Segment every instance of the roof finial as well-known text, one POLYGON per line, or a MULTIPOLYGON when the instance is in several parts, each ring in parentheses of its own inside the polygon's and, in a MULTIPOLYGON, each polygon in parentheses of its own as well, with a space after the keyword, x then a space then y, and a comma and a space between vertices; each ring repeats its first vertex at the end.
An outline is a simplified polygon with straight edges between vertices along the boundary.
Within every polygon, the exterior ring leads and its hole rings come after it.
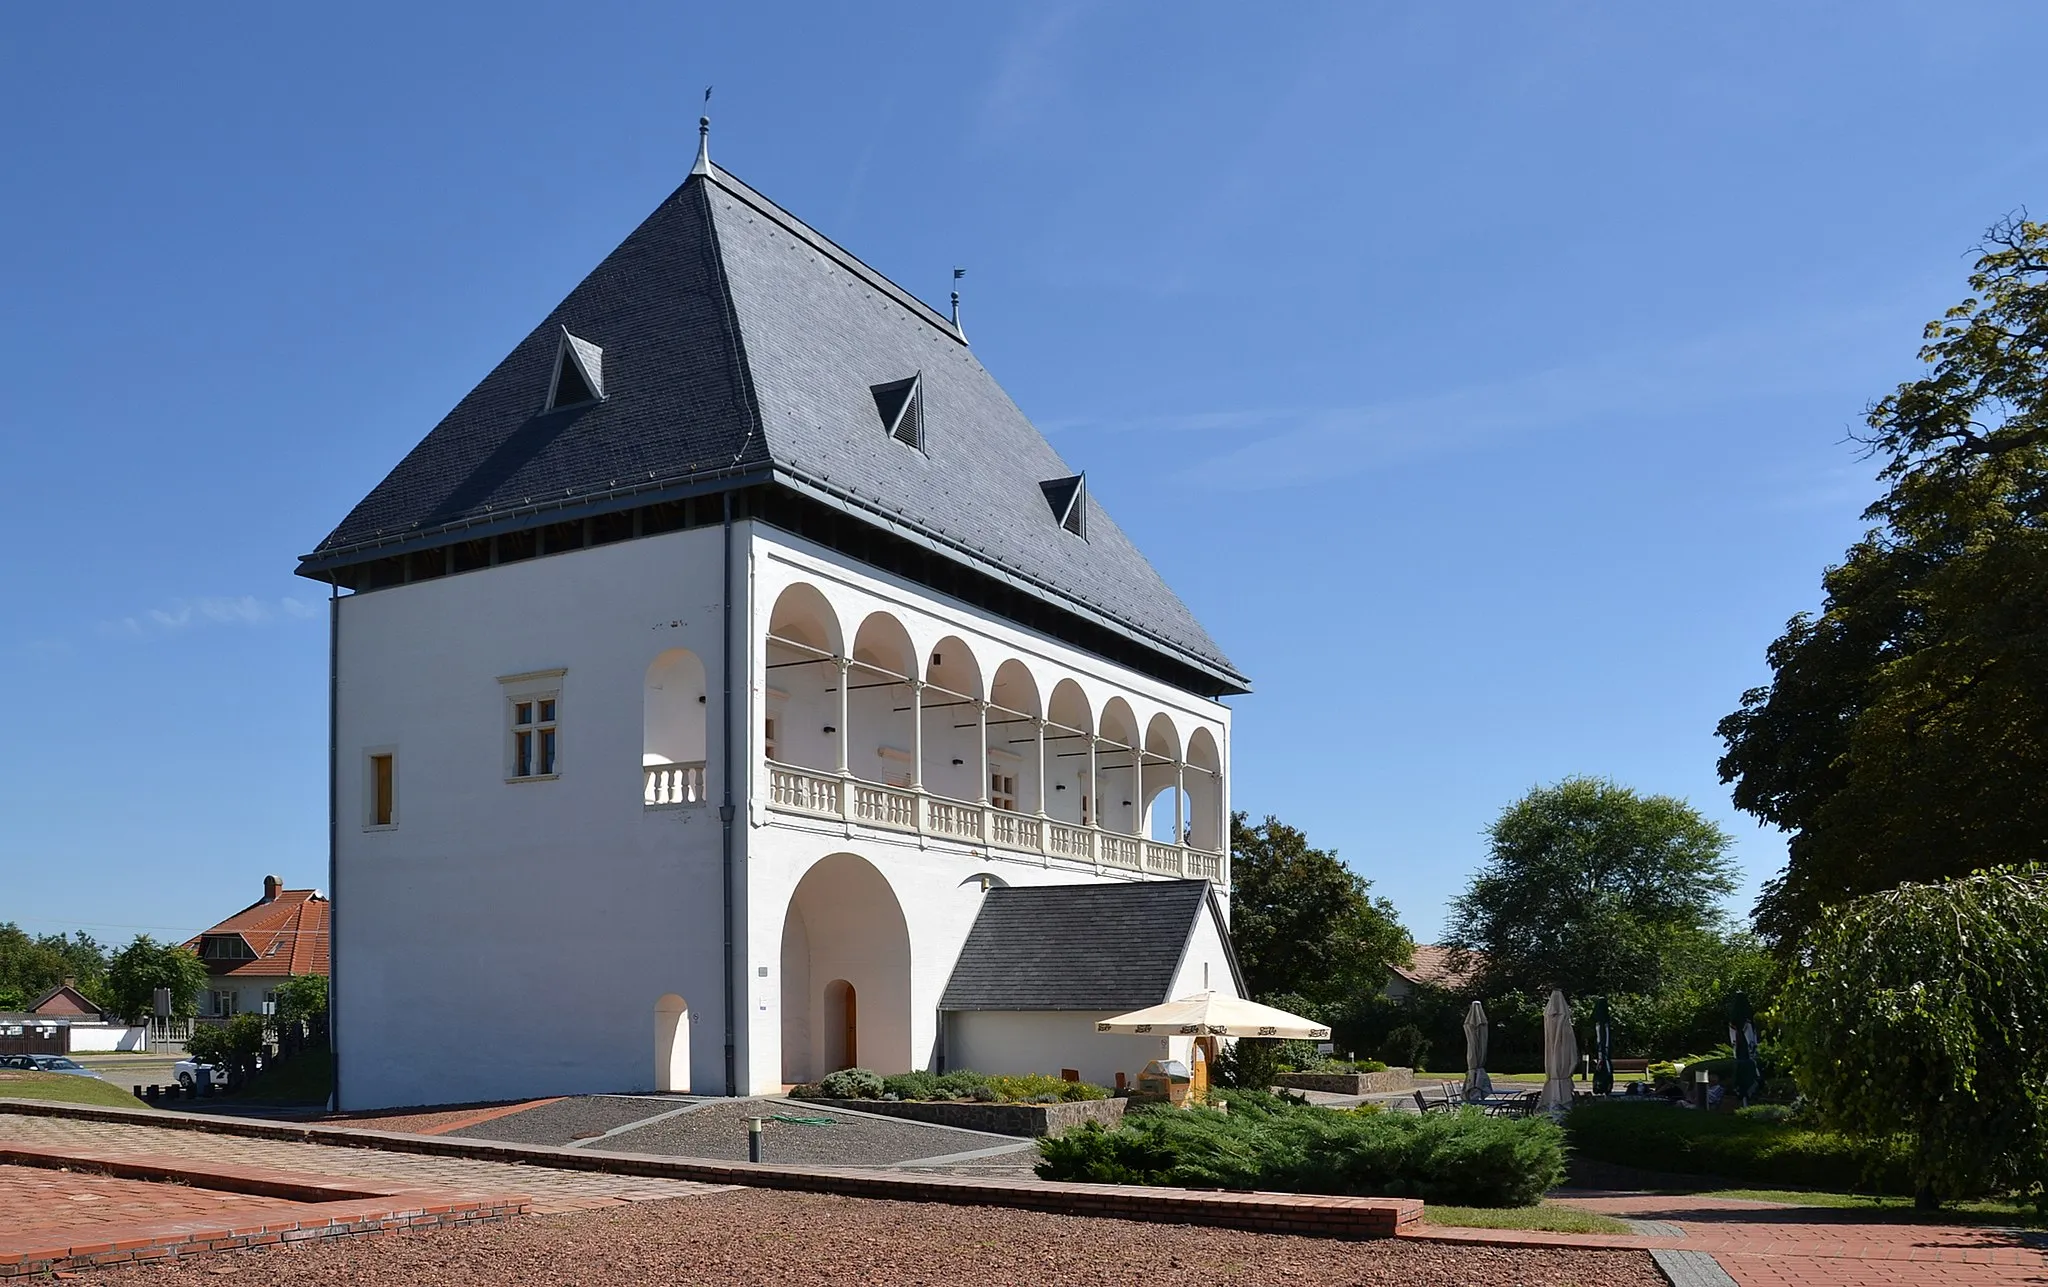
POLYGON ((953 328, 960 339, 965 340, 964 332, 961 328, 960 319, 960 294, 956 284, 964 277, 966 269, 955 266, 952 274, 956 287, 951 293, 951 319, 953 328))
MULTIPOLYGON (((700 116, 699 126, 700 138, 699 149, 695 163, 691 171, 691 175, 708 174, 710 170, 710 161, 708 151, 708 137, 710 125, 709 114, 700 116)), ((704 102, 707 107, 711 99, 713 87, 708 85, 704 92, 704 102)))

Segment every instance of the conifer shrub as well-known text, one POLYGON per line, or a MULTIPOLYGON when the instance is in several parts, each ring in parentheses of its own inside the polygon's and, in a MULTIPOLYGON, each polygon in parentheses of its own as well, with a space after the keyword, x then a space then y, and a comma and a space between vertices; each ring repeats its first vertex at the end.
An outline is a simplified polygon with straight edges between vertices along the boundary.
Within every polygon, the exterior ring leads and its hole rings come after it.
POLYGON ((880 1099, 884 1092, 884 1080, 877 1074, 865 1068, 850 1068, 834 1072, 821 1079, 819 1086, 824 1098, 855 1099, 880 1099))
POLYGON ((1415 1197, 1451 1205, 1499 1207, 1533 1205, 1563 1177, 1563 1131, 1546 1119, 1489 1118, 1475 1111, 1453 1114, 1338 1113, 1274 1096, 1239 1091, 1229 1096, 1229 1113, 1206 1109, 1134 1109, 1115 1130, 1092 1123, 1041 1141, 1038 1174, 1045 1179, 1371 1196, 1415 1197))

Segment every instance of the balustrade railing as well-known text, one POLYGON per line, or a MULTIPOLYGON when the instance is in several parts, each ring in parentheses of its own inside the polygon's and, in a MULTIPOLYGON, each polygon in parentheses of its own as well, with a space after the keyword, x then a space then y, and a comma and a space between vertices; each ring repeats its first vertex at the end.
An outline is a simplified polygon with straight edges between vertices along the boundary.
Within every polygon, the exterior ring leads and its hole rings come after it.
POLYGON ((836 777, 782 766, 770 765, 770 803, 776 807, 809 814, 834 817, 841 816, 842 780, 836 777))
MULTIPOLYGON (((1224 885, 1229 879, 1225 855, 1066 823, 1007 810, 770 762, 767 766, 770 808, 965 842, 1137 872, 1205 879, 1224 885)), ((704 794, 702 765, 648 765, 648 803, 701 803, 704 794), (682 777, 681 788, 684 800, 657 800, 656 772, 682 777)))
POLYGON ((643 802, 648 807, 660 807, 703 804, 707 802, 706 791, 705 766, 704 762, 673 762, 643 766, 643 802))

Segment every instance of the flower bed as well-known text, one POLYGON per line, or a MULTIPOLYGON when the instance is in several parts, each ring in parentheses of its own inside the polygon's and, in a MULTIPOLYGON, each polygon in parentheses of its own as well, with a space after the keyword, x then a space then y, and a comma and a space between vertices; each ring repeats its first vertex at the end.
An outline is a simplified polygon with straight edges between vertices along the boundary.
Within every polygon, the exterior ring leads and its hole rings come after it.
POLYGON ((1411 1090, 1414 1083, 1413 1070, 1405 1067, 1389 1067, 1376 1072, 1291 1072, 1278 1074, 1276 1084, 1289 1090, 1322 1092, 1343 1095, 1363 1095, 1411 1090))
POLYGON ((1121 1123, 1127 1101, 1121 1098, 1052 1103, 992 1103, 971 1101, 932 1101, 804 1098, 803 1103, 916 1121, 968 1130, 1030 1138, 1058 1135, 1087 1121, 1112 1129, 1121 1123))

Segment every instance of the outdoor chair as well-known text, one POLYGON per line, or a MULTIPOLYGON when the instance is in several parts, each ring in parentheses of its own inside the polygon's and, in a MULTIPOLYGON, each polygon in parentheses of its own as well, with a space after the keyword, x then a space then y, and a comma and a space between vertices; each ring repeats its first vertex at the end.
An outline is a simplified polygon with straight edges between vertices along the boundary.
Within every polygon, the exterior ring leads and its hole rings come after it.
POLYGON ((1413 1093, 1419 1112, 1423 1113, 1455 1111, 1458 1106, 1457 1098, 1447 1095, 1438 1099, 1430 1099, 1424 1090, 1418 1088, 1413 1093))

